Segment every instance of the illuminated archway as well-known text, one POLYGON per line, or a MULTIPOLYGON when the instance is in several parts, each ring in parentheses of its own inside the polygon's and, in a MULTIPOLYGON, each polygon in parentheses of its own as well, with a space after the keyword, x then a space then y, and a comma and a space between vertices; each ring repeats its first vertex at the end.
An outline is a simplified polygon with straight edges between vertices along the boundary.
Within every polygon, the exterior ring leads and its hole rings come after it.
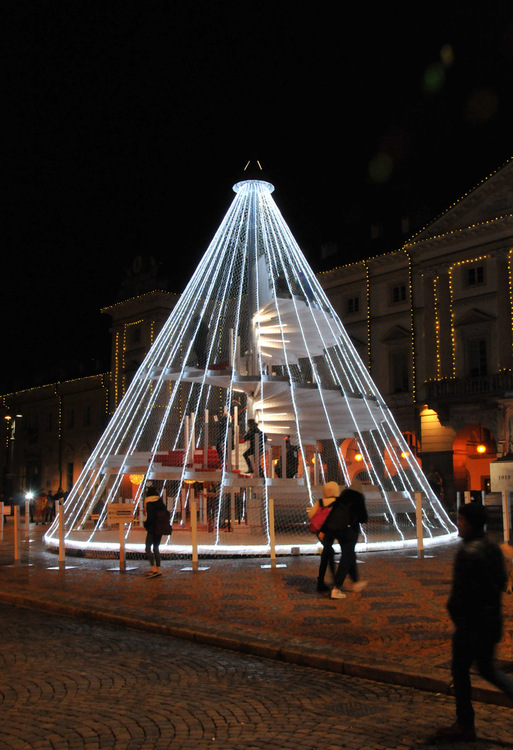
POLYGON ((453 461, 455 489, 460 492, 467 491, 481 491, 486 490, 490 474, 489 463, 497 458, 497 452, 496 443, 493 435, 489 429, 478 423, 470 423, 458 431, 453 443, 453 461))

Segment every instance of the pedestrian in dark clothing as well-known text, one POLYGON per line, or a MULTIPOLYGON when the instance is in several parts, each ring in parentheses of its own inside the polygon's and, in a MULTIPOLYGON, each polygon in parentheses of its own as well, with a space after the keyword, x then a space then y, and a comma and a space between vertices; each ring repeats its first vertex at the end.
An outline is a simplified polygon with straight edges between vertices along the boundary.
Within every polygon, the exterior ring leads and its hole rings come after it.
POLYGON ((486 537, 484 528, 487 520, 486 507, 469 502, 459 508, 457 522, 459 534, 463 541, 454 561, 452 585, 447 608, 455 627, 452 642, 452 660, 451 665, 456 704, 456 722, 448 727, 439 729, 436 734, 436 742, 475 742, 474 711, 471 699, 470 667, 474 661, 480 675, 505 693, 513 701, 513 680, 496 667, 494 663, 496 645, 502 636, 502 596, 507 580, 503 554, 499 546, 486 537))
POLYGON ((258 427, 254 419, 248 419, 248 429, 244 437, 244 441, 249 442, 249 448, 242 454, 246 462, 248 473, 253 473, 253 468, 250 457, 255 455, 256 444, 257 436, 259 441, 259 453, 262 454, 264 447, 265 437, 258 427))
POLYGON ((159 548, 162 536, 156 532, 155 527, 156 519, 158 511, 166 508, 164 503, 158 492, 153 486, 146 490, 145 505, 146 520, 144 520, 144 527, 147 533, 146 536, 145 549, 146 555, 151 567, 148 577, 153 578, 161 575, 161 558, 159 548))
MULTIPOLYGON (((319 533, 318 536, 323 548, 321 553, 317 583, 317 592, 324 592, 331 591, 325 583, 325 577, 328 566, 334 581, 335 579, 335 554, 333 548, 334 538, 326 534, 319 533)), ((307 509, 307 513, 310 520, 314 517, 320 508, 332 508, 340 494, 340 490, 339 485, 335 482, 327 482, 323 488, 323 497, 315 502, 314 505, 307 509)))
POLYGON ((50 491, 47 494, 47 503, 45 508, 45 512, 44 523, 51 522, 55 519, 55 507, 56 495, 52 495, 50 491))
POLYGON ((364 496, 361 492, 353 488, 344 489, 333 505, 330 513, 323 525, 319 537, 324 545, 337 540, 341 549, 341 555, 335 576, 335 585, 331 593, 331 598, 339 599, 346 598, 346 594, 340 591, 348 574, 353 580, 353 592, 360 592, 366 585, 366 581, 360 581, 357 568, 355 548, 359 535, 361 523, 366 523, 368 519, 364 496))

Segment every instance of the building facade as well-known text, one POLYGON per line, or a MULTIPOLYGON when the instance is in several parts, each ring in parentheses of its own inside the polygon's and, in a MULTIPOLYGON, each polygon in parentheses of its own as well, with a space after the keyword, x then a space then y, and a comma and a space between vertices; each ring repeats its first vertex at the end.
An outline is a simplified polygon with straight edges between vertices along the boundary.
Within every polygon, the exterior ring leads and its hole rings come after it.
POLYGON ((490 491, 490 462, 511 452, 513 404, 512 270, 513 230, 513 164, 509 161, 503 168, 489 177, 399 250, 321 273, 319 279, 383 397, 387 402, 427 474, 440 489, 448 506, 453 508, 458 492, 490 491))

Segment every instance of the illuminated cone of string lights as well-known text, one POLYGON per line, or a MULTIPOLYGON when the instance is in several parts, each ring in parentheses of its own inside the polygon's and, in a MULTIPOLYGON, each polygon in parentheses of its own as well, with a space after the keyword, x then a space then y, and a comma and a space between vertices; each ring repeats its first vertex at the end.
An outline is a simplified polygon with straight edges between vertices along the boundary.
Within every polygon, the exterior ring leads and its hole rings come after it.
MULTIPOLYGON (((135 517, 139 520, 146 487, 157 487, 172 512, 175 532, 160 545, 163 552, 191 551, 191 501, 197 508, 199 552, 245 554, 267 550, 272 539, 278 552, 290 553, 293 546, 304 552, 316 551, 318 542, 307 530, 306 507, 320 497, 325 481, 335 481, 344 487, 360 481, 366 497, 370 520, 363 529, 359 549, 415 545, 417 537, 414 497, 421 492, 423 544, 445 541, 456 531, 361 361, 342 324, 291 233, 272 197, 274 188, 260 173, 234 184, 235 197, 197 269, 142 364, 67 500, 65 515, 65 544, 72 547, 106 550, 117 543, 109 522, 108 505, 131 499, 136 502, 135 517), (243 439, 252 418, 266 438, 257 440, 248 468, 243 455, 249 446, 243 439)), ((143 537, 138 520, 126 528, 126 550, 142 551, 143 537)), ((58 544, 57 521, 45 536, 49 546, 58 544)))

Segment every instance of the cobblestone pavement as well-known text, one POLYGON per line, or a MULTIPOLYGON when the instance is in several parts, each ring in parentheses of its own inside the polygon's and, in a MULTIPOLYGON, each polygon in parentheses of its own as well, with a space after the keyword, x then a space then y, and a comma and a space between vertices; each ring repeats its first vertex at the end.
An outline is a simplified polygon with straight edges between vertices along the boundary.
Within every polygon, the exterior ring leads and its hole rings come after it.
MULTIPOLYGON (((280 673, 289 665, 316 668, 313 679, 327 685, 346 676, 373 680, 379 695, 402 694, 403 688, 417 688, 444 702, 443 706, 452 706, 449 665, 451 625, 444 609, 450 583, 452 560, 459 542, 429 549, 421 559, 412 551, 378 552, 360 554, 360 573, 370 584, 361 594, 347 593, 347 599, 336 601, 315 591, 318 557, 310 556, 279 558, 275 568, 264 558, 200 559, 200 570, 192 572, 190 560, 176 558, 164 560, 162 578, 146 580, 147 562, 141 559, 127 560, 127 569, 120 572, 118 560, 70 557, 60 567, 57 556, 47 550, 41 540, 43 528, 33 526, 22 540, 20 561, 13 562, 12 523, 7 525, 0 547, 0 602, 30 609, 75 616, 73 621, 116 626, 119 640, 124 639, 126 629, 180 638, 181 649, 191 649, 191 643, 227 648, 247 655, 243 660, 261 656, 273 659, 272 669, 280 673)), ((509 705, 504 695, 474 676, 474 695, 486 717, 498 715, 499 707, 509 705)), ((512 672, 513 596, 504 596, 505 632, 498 653, 502 668, 512 672)), ((509 717, 512 709, 499 715, 509 717)), ((428 700, 424 694, 415 700, 428 700)), ((281 701, 272 699, 280 709, 281 701)), ((375 746, 353 744, 362 748, 375 746)))
MULTIPOLYGON (((0 747, 4 750, 74 750, 103 748, 119 750, 202 749, 239 750, 334 750, 342 747, 357 750, 401 750, 428 747, 424 739, 437 725, 452 722, 454 708, 452 698, 406 687, 385 684, 219 649, 161 635, 87 622, 76 618, 0 605, 0 618, 4 624, 0 646, 0 747)), ((513 711, 480 703, 476 705, 480 748, 513 748, 513 711)))

